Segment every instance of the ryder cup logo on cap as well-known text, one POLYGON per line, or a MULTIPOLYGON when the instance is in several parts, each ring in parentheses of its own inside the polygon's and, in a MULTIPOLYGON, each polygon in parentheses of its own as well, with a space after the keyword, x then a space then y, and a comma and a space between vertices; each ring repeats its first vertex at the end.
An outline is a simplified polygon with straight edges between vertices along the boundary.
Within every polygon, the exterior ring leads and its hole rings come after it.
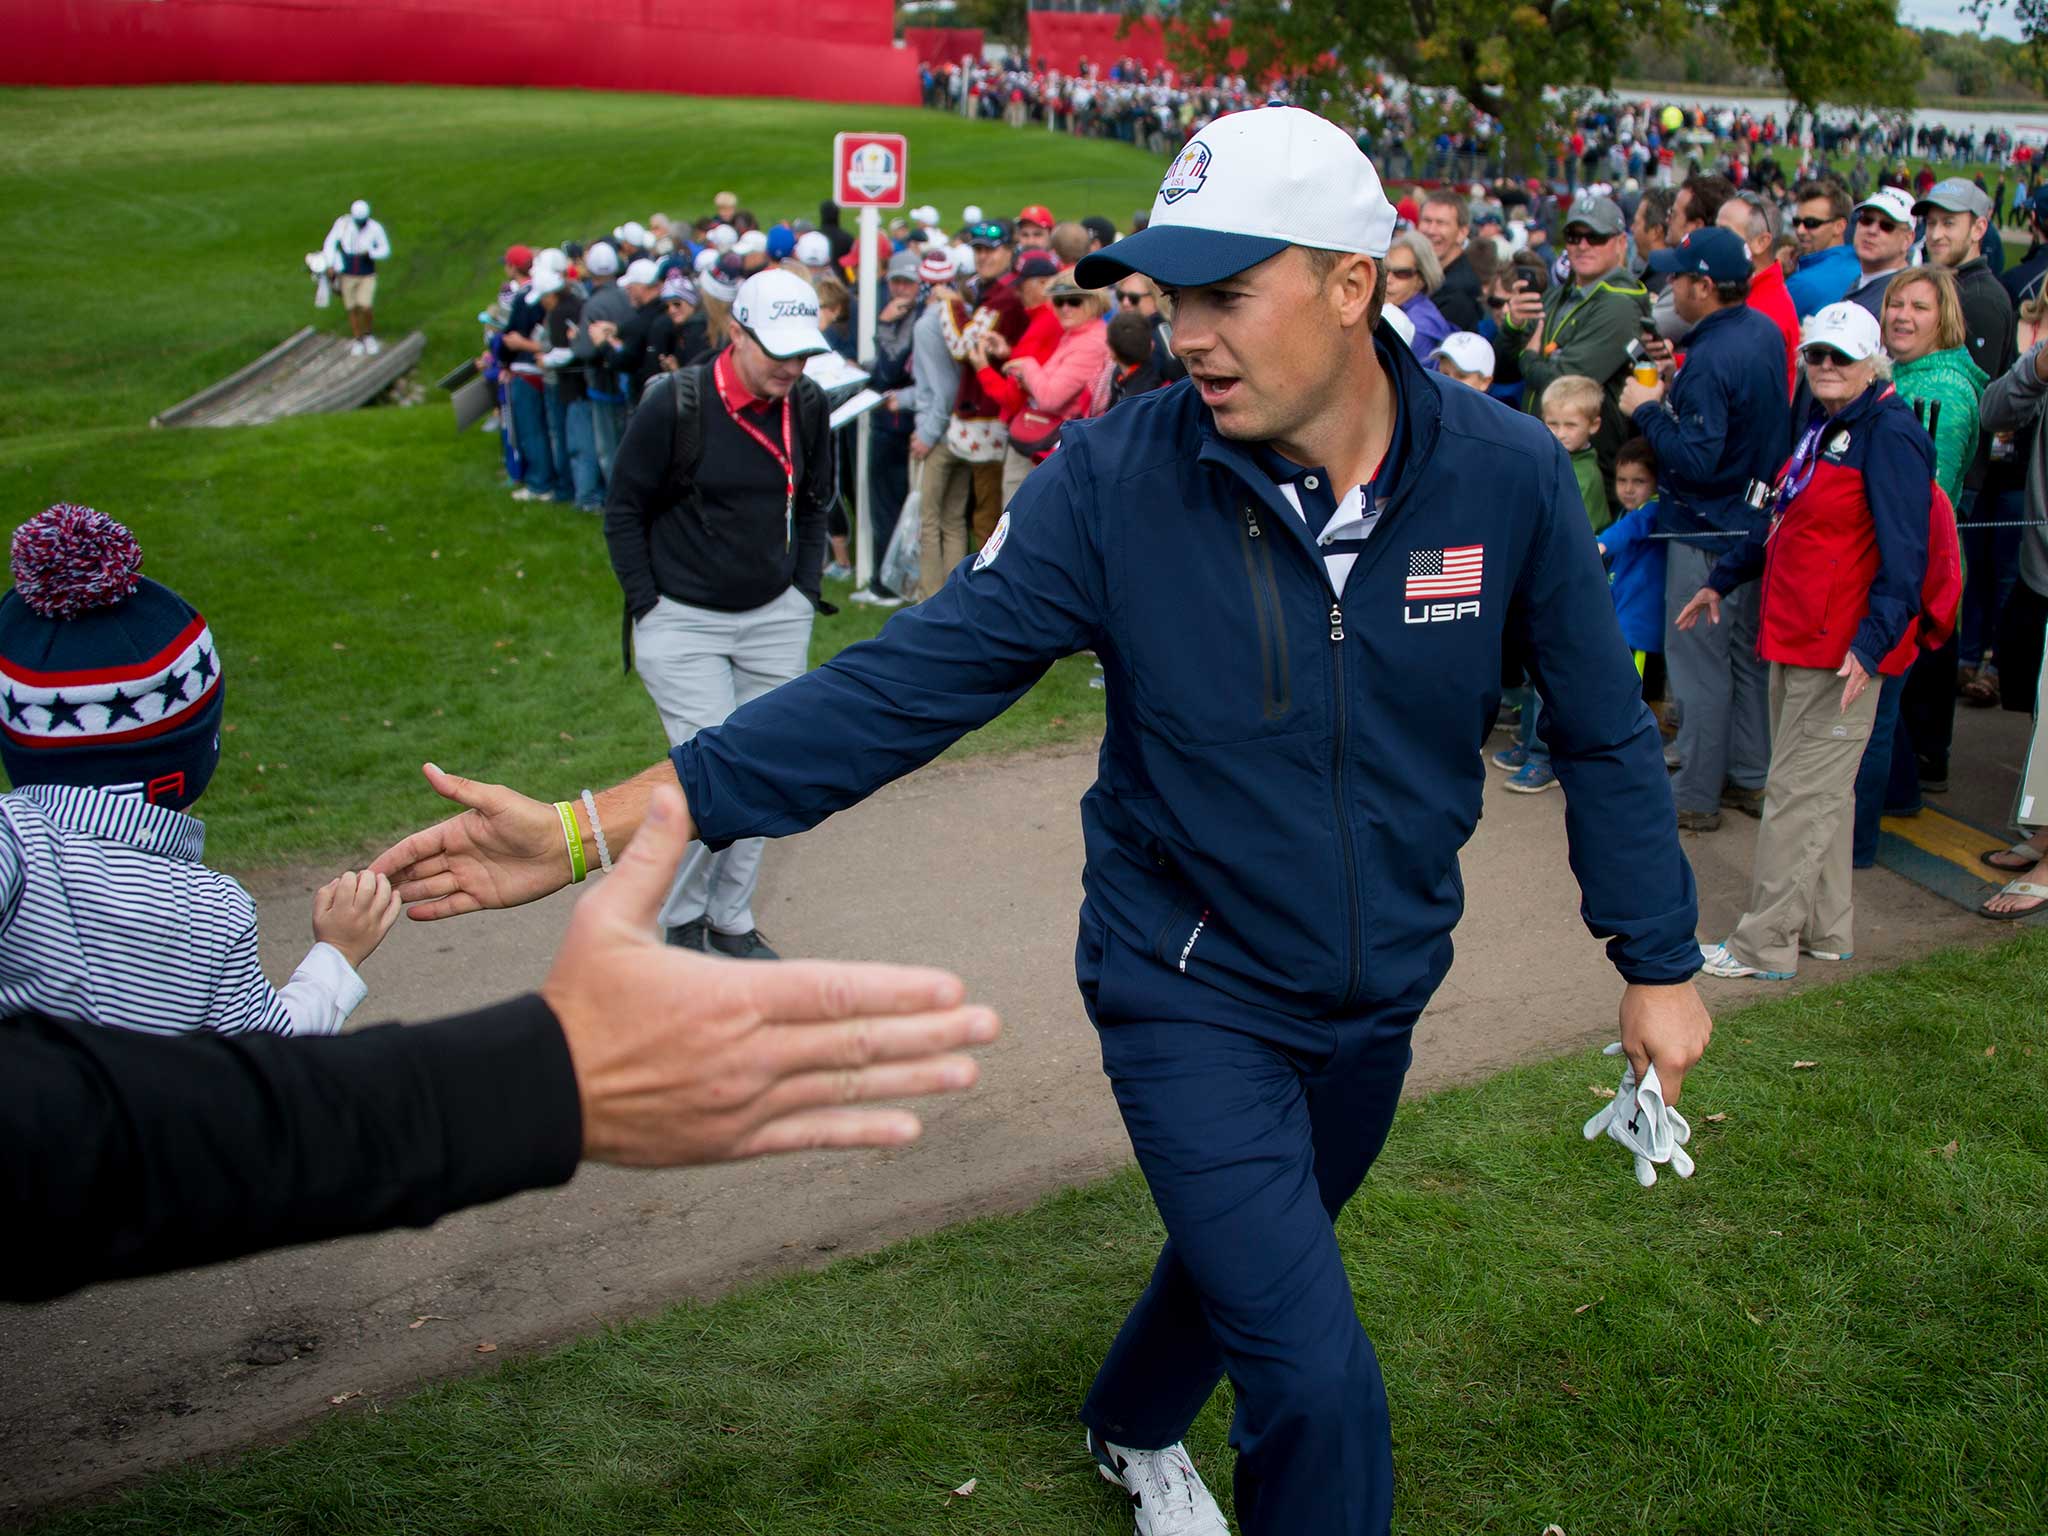
POLYGON ((756 274, 740 285, 732 303, 732 318, 772 356, 781 359, 793 359, 831 350, 818 326, 818 305, 815 290, 803 278, 775 267, 756 274))
POLYGON ((1137 271, 1168 287, 1192 287, 1221 281, 1278 254, 1291 245, 1384 258, 1393 234, 1395 214, 1373 165, 1344 130, 1307 110, 1285 106, 1270 106, 1226 115, 1204 128, 1176 158, 1163 180, 1145 229, 1081 260, 1076 273, 1082 286, 1101 287, 1137 271))
POLYGON ((1801 348, 1827 347, 1853 361, 1862 361, 1880 351, 1881 339, 1878 321, 1863 306, 1847 301, 1841 301, 1827 306, 1806 319, 1803 325, 1800 344, 1801 348))

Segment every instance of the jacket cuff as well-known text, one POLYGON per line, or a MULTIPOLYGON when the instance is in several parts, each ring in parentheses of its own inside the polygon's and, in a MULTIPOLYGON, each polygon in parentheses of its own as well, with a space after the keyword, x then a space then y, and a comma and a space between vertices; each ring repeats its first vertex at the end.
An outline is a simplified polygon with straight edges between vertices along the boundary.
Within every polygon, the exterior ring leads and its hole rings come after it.
POLYGON ((445 1180, 435 1191, 443 1211, 495 1200, 520 1191, 563 1184, 573 1175, 582 1157, 583 1129, 579 1091, 565 1036, 550 1007, 535 993, 476 1012, 409 1028, 439 1108, 445 1160, 445 1180))

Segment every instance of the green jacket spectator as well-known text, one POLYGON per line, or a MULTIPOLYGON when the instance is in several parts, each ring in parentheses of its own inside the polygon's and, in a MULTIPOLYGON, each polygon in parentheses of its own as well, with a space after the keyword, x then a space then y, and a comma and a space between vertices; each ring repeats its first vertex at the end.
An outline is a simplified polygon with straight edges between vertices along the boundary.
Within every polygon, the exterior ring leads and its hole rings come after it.
POLYGON ((1955 505, 1961 502, 1964 477, 1976 452, 1978 435, 1978 405, 1989 378, 1968 355, 1967 347, 1959 346, 1926 354, 1912 362, 1895 364, 1893 381, 1898 394, 1912 404, 1925 421, 1932 406, 1939 406, 1933 429, 1937 482, 1955 505))

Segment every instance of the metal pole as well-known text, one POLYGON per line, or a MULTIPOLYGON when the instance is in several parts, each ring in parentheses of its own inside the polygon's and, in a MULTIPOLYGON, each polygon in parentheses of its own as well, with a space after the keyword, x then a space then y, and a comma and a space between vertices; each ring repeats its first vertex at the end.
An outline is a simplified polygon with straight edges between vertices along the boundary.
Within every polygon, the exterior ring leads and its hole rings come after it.
MULTIPOLYGON (((880 225, 878 210, 871 206, 860 209, 858 290, 858 359, 862 367, 872 372, 876 355, 878 272, 875 257, 880 225)), ((869 489, 872 411, 858 420, 856 512, 856 591, 869 587, 876 567, 876 554, 871 545, 871 515, 869 489)))

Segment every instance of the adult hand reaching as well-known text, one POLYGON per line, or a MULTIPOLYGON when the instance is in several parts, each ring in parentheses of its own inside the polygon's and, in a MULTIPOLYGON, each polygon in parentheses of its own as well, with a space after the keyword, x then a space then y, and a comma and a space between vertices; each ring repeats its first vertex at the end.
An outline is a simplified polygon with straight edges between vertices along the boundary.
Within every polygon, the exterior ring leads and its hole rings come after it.
POLYGON ((1705 612, 1710 623, 1717 625, 1720 621, 1721 594, 1709 587, 1702 587, 1686 604, 1674 620, 1675 627, 1681 630, 1690 630, 1696 623, 1701 613, 1705 612))
POLYGON ((917 1137, 921 1125, 907 1110, 858 1107, 872 1101, 958 1091, 974 1085, 979 1068, 958 1049, 994 1040, 1000 1025, 990 1009, 964 1006, 959 978, 922 968, 831 962, 763 962, 720 959, 662 945, 655 922, 692 831, 682 796, 672 782, 655 790, 641 826, 610 878, 580 901, 542 992, 567 1040, 583 1112, 584 1156, 618 1164, 653 1166, 708 1163, 809 1148, 899 1145, 917 1137))
POLYGON ((389 878, 414 921, 427 921, 488 908, 510 907, 539 899, 570 883, 572 871, 559 818, 552 806, 517 794, 504 786, 481 783, 451 775, 429 762, 422 770, 434 792, 465 808, 460 815, 409 836, 378 857, 370 871, 389 878))

